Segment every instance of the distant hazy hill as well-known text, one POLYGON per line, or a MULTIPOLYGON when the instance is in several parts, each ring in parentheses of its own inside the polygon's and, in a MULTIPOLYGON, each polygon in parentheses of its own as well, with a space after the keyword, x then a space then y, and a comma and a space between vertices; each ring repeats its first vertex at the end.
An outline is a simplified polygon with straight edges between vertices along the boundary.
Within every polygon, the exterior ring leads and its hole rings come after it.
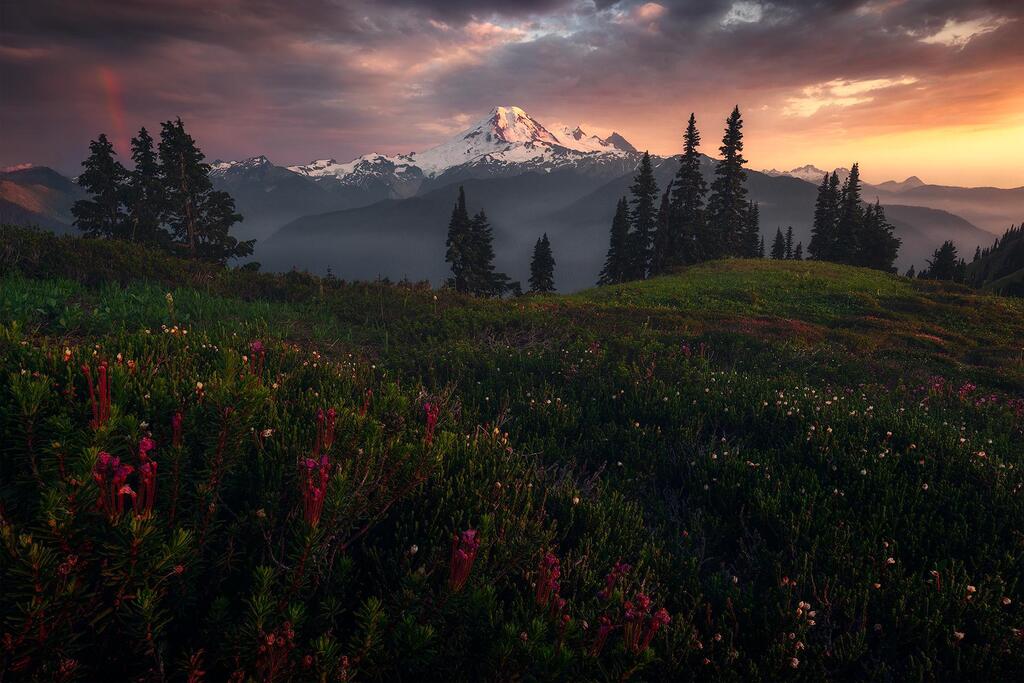
POLYGON ((72 231, 73 218, 70 211, 74 202, 84 196, 84 192, 70 179, 47 167, 32 167, 13 171, 0 172, 0 222, 24 225, 36 225, 59 233, 72 231))

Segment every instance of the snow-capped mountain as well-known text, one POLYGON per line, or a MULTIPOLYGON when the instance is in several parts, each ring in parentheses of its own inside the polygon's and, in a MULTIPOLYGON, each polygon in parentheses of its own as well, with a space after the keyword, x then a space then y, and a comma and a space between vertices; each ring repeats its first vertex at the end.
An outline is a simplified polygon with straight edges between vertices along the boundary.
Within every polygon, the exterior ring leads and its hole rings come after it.
MULTIPOLYGON (((786 171, 781 171, 774 169, 765 170, 761 171, 766 175, 775 177, 782 176, 794 177, 803 180, 817 184, 820 184, 825 174, 833 172, 823 170, 811 164, 803 166, 786 171)), ((834 171, 838 176, 841 183, 849 176, 849 169, 845 168, 837 168, 834 171)))
POLYGON ((504 176, 535 170, 547 172, 567 167, 589 172, 610 165, 615 171, 635 165, 637 152, 621 135, 614 133, 606 139, 586 132, 580 127, 551 131, 516 105, 494 107, 487 116, 449 140, 424 151, 398 155, 367 154, 344 163, 331 159, 322 159, 288 168, 293 172, 318 180, 350 185, 376 184, 387 180, 396 198, 415 194, 424 181, 437 179, 460 170, 469 177, 504 176))
MULTIPOLYGON (((550 130, 517 106, 494 107, 487 116, 449 140, 424 151, 391 155, 368 153, 346 162, 340 162, 333 158, 318 159, 306 164, 286 167, 290 172, 313 181, 324 189, 350 197, 354 194, 365 195, 374 201, 385 198, 408 198, 426 189, 466 178, 506 177, 532 171, 548 173, 561 169, 571 169, 589 176, 610 177, 632 170, 638 161, 638 151, 617 132, 606 138, 588 133, 580 126, 550 130)), ((255 172, 273 166, 263 155, 237 161, 216 161, 210 165, 212 177, 222 179, 255 172)))

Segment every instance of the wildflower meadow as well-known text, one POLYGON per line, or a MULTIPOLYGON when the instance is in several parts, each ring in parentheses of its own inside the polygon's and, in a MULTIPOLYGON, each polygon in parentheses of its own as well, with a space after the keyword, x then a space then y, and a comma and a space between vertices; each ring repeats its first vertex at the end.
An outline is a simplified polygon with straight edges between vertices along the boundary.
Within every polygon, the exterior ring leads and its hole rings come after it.
POLYGON ((673 276, 564 296, 479 300, 413 283, 344 283, 331 278, 212 269, 121 245, 0 228, 0 681, 712 680, 1016 680, 1024 660, 1024 303, 836 264, 732 260, 708 263, 673 276))

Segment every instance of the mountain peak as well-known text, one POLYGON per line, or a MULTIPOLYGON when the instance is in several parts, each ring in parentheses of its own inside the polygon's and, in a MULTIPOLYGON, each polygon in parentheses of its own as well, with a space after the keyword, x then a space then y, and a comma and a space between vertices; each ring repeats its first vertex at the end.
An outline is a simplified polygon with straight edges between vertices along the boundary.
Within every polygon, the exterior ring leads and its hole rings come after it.
POLYGON ((619 150, 624 152, 635 153, 639 151, 621 135, 617 132, 613 132, 605 141, 606 143, 619 150))
POLYGON ((606 140, 584 131, 580 124, 571 130, 567 127, 547 128, 520 107, 513 105, 500 105, 492 108, 486 116, 448 140, 423 151, 389 156, 373 154, 365 155, 346 163, 338 163, 333 160, 322 160, 288 168, 293 171, 307 176, 344 178, 357 173, 367 173, 378 167, 381 173, 405 173, 412 168, 426 177, 434 177, 454 168, 468 164, 480 165, 489 164, 519 168, 526 165, 547 170, 559 166, 581 163, 620 163, 636 149, 615 132, 606 140))
POLYGON ((558 144, 557 138, 522 109, 516 106, 498 106, 493 109, 487 120, 465 134, 464 139, 468 139, 482 134, 491 135, 500 142, 511 143, 531 143, 540 142, 552 144, 558 144))

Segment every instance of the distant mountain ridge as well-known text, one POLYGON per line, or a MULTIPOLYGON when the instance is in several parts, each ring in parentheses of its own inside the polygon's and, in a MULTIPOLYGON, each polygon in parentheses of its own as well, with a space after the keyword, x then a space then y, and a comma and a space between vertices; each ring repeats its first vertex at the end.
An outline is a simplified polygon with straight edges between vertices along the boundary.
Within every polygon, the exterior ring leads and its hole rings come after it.
MULTIPOLYGON (((517 106, 497 106, 485 117, 449 140, 421 152, 392 155, 368 153, 347 162, 326 158, 286 168, 291 172, 311 179, 330 191, 344 194, 347 188, 362 191, 375 198, 406 198, 414 195, 425 185, 436 187, 445 183, 438 181, 472 177, 509 176, 536 170, 547 171, 568 167, 595 174, 623 172, 636 165, 640 153, 617 132, 605 138, 585 132, 581 126, 552 131, 517 106)), ((214 162, 213 173, 214 177, 262 163, 267 159, 262 156, 240 161, 214 162)))
MULTIPOLYGON (((604 138, 589 133, 582 127, 547 127, 518 107, 494 107, 489 114, 450 139, 424 151, 393 155, 366 154, 344 163, 327 158, 297 166, 278 166, 263 154, 236 161, 212 161, 210 175, 216 188, 230 193, 245 220, 234 229, 241 239, 258 239, 256 258, 270 269, 302 268, 322 272, 329 266, 340 277, 442 279, 447 269, 443 259, 444 231, 459 184, 465 184, 471 208, 486 208, 494 227, 499 268, 524 280, 529 249, 543 231, 549 234, 557 262, 556 279, 561 290, 592 285, 607 245, 607 234, 616 201, 628 191, 641 154, 617 132, 604 138)), ((986 244, 1024 214, 1024 189, 962 188, 928 185, 915 176, 903 181, 864 186, 864 201, 880 200, 904 241, 898 263, 901 269, 913 264, 920 267, 939 243, 951 238, 964 253, 986 244)), ((0 220, 41 225, 60 231, 71 231, 70 205, 84 194, 71 180, 45 167, 0 173, 0 220)), ((817 185, 826 172, 812 164, 787 171, 748 171, 749 198, 759 203, 762 233, 768 237, 792 224, 797 241, 808 243, 817 185)), ((664 190, 678 168, 678 157, 653 157, 659 187, 664 190)), ((710 180, 716 160, 702 155, 702 172, 710 180)))

